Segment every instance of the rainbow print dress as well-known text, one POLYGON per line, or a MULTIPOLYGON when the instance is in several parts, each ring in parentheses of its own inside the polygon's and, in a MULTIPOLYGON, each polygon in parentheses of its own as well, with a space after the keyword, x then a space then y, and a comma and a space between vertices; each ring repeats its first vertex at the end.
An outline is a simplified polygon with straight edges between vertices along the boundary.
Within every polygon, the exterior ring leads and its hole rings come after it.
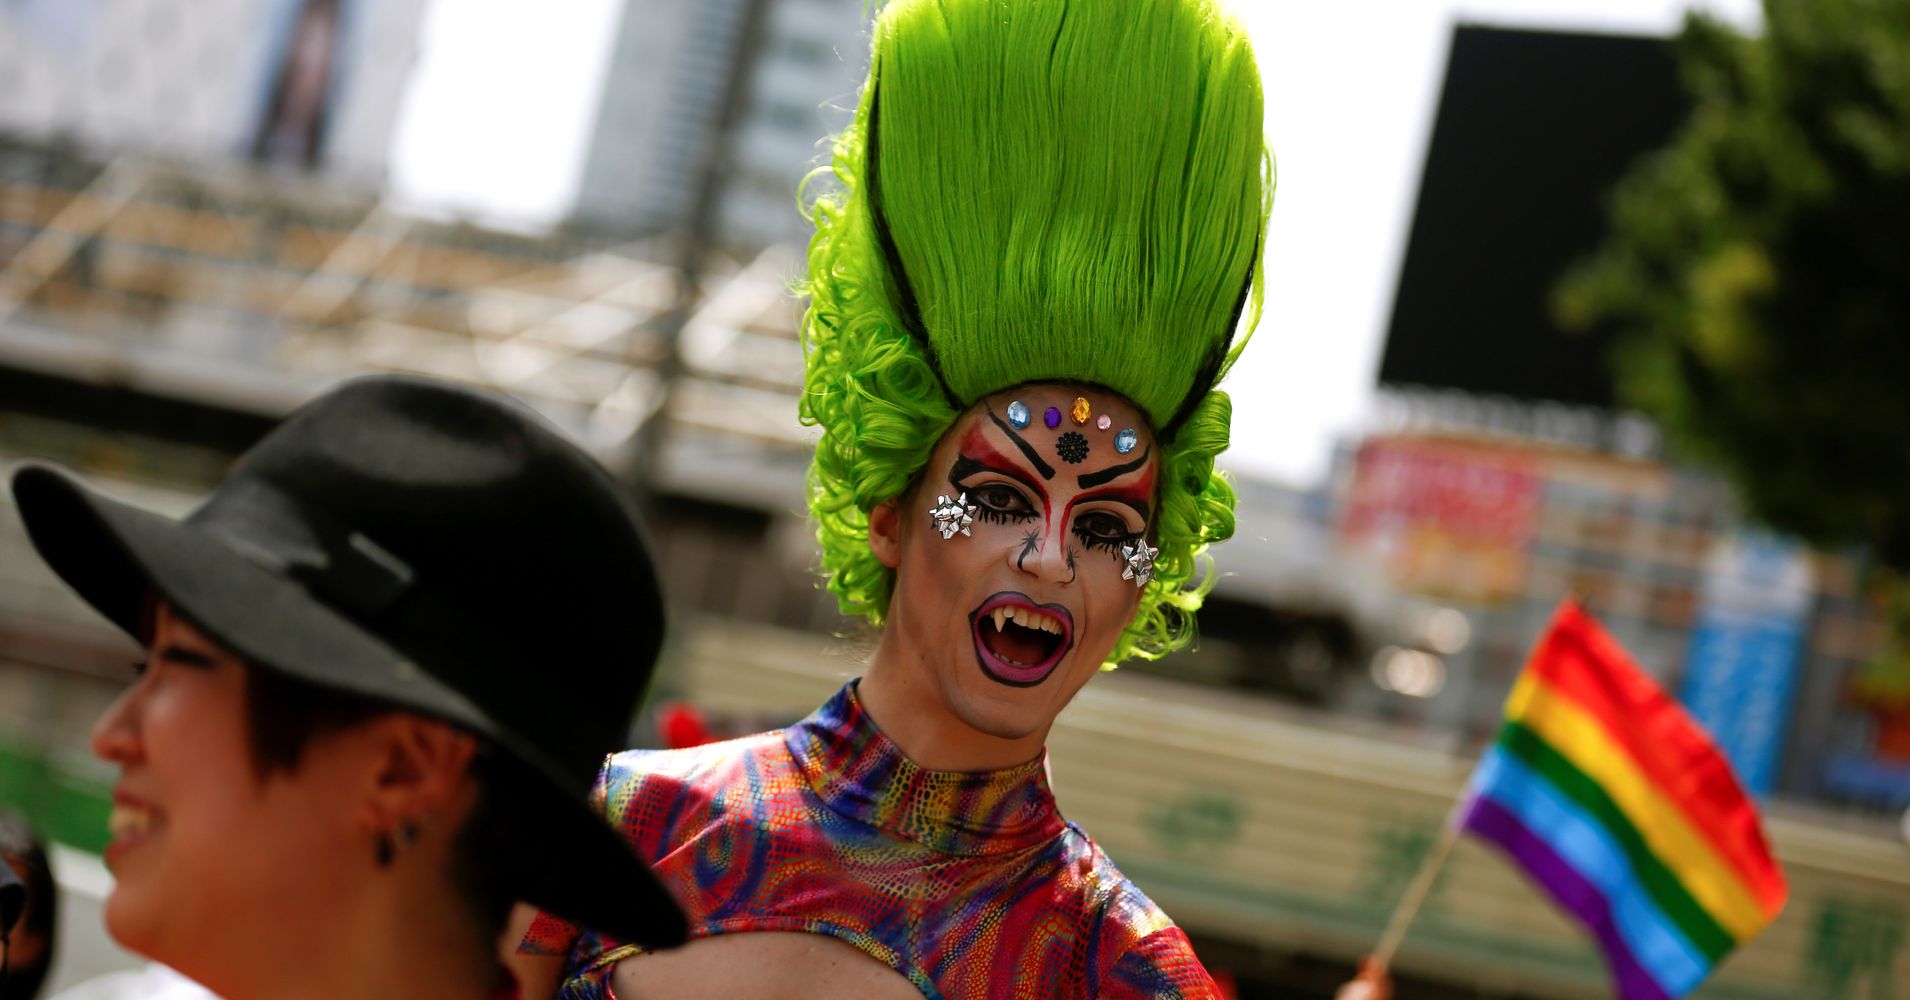
MULTIPOLYGON (((608 758, 593 796, 684 905, 694 937, 755 931, 799 931, 834 936, 895 970, 934 1000, 991 1000, 1010 997, 1209 998, 1219 995, 1183 933, 1115 867, 1084 833, 1059 815, 1046 778, 1045 758, 999 773, 928 772, 909 761, 861 709, 853 681, 814 713, 788 729, 685 750, 624 752, 608 758)), ((637 949, 543 915, 532 927, 524 950, 565 956, 561 1000, 603 1000, 614 963, 637 949)))

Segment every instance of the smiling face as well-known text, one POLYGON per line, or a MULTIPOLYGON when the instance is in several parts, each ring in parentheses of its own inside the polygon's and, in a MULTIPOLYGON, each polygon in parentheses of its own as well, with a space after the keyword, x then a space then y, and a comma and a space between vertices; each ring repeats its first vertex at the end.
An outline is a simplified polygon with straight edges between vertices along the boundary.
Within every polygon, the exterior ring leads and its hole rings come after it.
MULTIPOLYGON (((1127 556, 1146 542, 1152 526, 1158 458, 1152 431, 1135 407, 1106 390, 1060 384, 1039 384, 996 393, 965 413, 937 445, 916 487, 891 508, 871 515, 872 546, 897 573, 884 644, 911 675, 915 712, 937 703, 953 721, 990 739, 1039 745, 1055 716, 1105 661, 1137 609, 1140 593, 1127 556)), ((887 729, 902 722, 878 717, 887 729)))
POLYGON ((362 766, 339 740, 313 747, 293 773, 258 774, 248 737, 247 665, 161 605, 140 678, 98 719, 91 738, 97 755, 120 768, 109 822, 113 838, 104 855, 117 880, 105 907, 106 926, 118 941, 136 951, 198 975, 230 965, 232 951, 255 943, 234 931, 241 921, 248 927, 296 926, 302 914, 327 912, 349 881, 335 860, 341 850, 361 854, 358 817, 340 806, 361 780, 362 766))

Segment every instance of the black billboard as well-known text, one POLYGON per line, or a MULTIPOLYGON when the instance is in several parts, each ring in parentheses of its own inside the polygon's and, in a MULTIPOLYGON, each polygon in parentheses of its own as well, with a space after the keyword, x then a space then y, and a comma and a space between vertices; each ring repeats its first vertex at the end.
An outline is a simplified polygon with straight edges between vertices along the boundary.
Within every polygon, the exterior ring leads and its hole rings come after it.
POLYGON ((1609 191, 1637 157, 1663 146, 1689 106, 1679 83, 1673 44, 1664 39, 1459 26, 1453 42, 1380 369, 1381 385, 1447 388, 1519 398, 1610 407, 1613 398, 1606 336, 1565 333, 1550 318, 1549 296, 1560 275, 1602 240, 1609 191))

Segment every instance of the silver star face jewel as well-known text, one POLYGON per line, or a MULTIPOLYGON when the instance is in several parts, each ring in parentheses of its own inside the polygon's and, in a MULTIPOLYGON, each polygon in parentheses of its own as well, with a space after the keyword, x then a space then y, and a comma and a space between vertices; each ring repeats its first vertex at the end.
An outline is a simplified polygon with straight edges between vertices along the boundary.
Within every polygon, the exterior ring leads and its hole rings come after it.
POLYGON ((1134 580, 1137 588, 1144 588, 1153 575, 1153 563, 1159 552, 1158 547, 1150 547, 1143 541, 1138 541, 1133 545, 1123 545, 1122 554, 1126 564, 1122 578, 1134 580))
POLYGON ((945 541, 959 531, 962 535, 972 535, 970 527, 977 508, 969 504, 964 491, 954 500, 945 495, 938 496, 936 504, 929 509, 934 529, 940 531, 945 541))

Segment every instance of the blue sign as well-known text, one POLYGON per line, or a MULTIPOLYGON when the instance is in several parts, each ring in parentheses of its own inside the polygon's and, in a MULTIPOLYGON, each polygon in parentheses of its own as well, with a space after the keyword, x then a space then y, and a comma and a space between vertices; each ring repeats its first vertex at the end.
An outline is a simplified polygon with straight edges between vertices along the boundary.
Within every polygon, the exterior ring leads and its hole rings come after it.
POLYGON ((1725 540, 1708 564, 1699 619, 1690 643, 1681 698, 1692 715, 1711 734, 1749 792, 1761 796, 1769 793, 1775 781, 1799 675, 1800 655, 1814 589, 1809 565, 1799 546, 1772 535, 1744 531, 1725 540))

